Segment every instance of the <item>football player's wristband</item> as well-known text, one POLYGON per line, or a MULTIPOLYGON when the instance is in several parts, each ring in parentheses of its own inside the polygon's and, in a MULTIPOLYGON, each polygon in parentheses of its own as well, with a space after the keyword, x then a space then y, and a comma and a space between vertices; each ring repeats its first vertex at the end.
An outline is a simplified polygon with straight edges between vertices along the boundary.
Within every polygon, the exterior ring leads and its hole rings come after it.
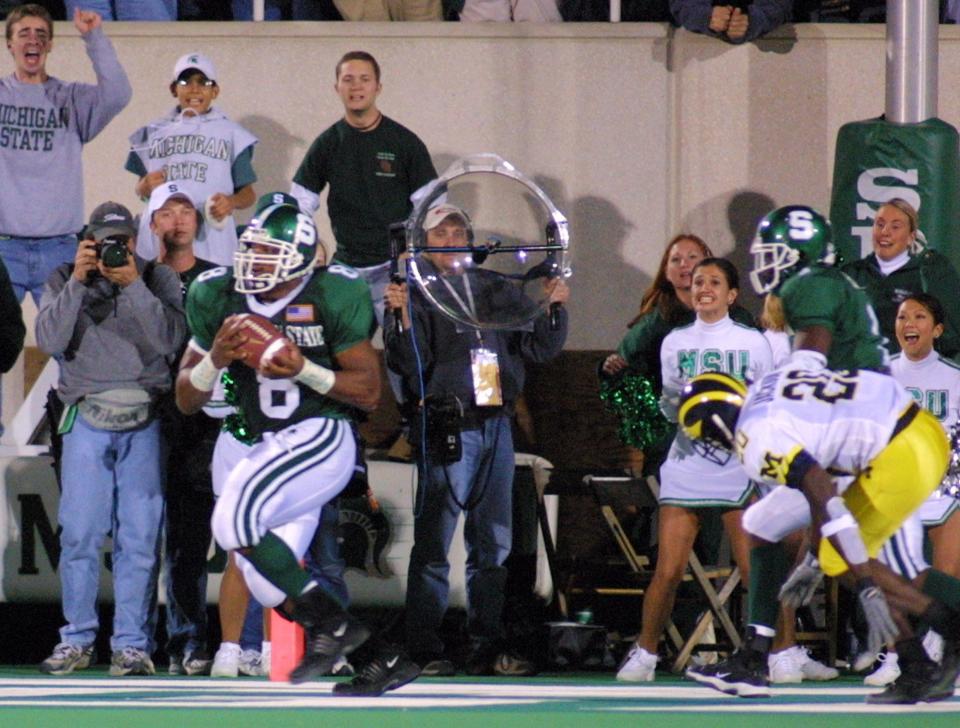
POLYGON ((198 390, 204 392, 209 392, 213 390, 221 370, 217 368, 213 363, 210 353, 208 351, 201 360, 190 369, 189 380, 193 387, 198 390))
POLYGON ((838 496, 834 496, 827 501, 826 506, 827 513, 831 520, 823 524, 821 528, 821 535, 825 538, 835 538, 839 544, 842 556, 847 563, 854 565, 866 563, 869 557, 865 544, 859 531, 858 523, 847 508, 842 498, 838 496))
POLYGON ((331 390, 335 382, 335 375, 334 371, 314 363, 308 360, 304 360, 303 366, 300 372, 295 375, 293 379, 322 394, 326 394, 331 390))

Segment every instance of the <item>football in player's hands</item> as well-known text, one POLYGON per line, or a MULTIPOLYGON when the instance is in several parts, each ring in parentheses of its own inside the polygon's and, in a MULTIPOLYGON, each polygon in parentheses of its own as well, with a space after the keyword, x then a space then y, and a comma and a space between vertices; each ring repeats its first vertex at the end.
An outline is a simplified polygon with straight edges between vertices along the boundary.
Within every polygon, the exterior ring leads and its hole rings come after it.
POLYGON ((272 358, 276 353, 285 348, 288 342, 278 328, 268 319, 257 314, 246 313, 238 315, 239 331, 247 340, 236 348, 244 355, 241 361, 252 368, 259 369, 262 363, 272 358))

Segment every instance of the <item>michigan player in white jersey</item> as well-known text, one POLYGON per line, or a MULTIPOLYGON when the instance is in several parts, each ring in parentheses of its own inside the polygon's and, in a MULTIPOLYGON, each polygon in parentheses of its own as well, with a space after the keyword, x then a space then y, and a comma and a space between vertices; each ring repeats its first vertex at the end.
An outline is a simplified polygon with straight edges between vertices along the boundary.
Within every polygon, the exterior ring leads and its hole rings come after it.
MULTIPOLYGON (((338 495, 353 474, 356 447, 349 421, 354 409, 373 410, 380 396, 379 362, 369 340, 375 323, 367 286, 351 267, 322 265, 326 261, 313 222, 279 192, 275 203, 262 207, 241 236, 234 269, 216 268, 198 278, 188 292, 187 311, 192 337, 177 379, 177 406, 186 413, 195 412, 208 401, 222 370, 227 367, 236 383, 237 405, 256 443, 230 471, 211 519, 214 536, 223 549, 238 551, 245 559, 242 565, 250 589, 263 605, 279 607, 307 630, 305 658, 290 675, 298 683, 328 672, 336 662, 368 640, 369 630, 345 610, 335 595, 310 578, 299 562, 313 534, 301 526, 312 524, 325 503, 338 495), (236 314, 251 312, 267 317, 286 336, 283 348, 255 370, 242 363, 243 329, 236 314)), ((420 670, 395 650, 372 657, 353 682, 336 686, 342 694, 375 695, 411 681, 420 670)))
MULTIPOLYGON (((697 377, 686 387, 680 406, 680 424, 706 452, 735 450, 750 477, 777 487, 745 513, 743 526, 758 540, 772 544, 798 528, 809 527, 812 551, 779 591, 785 604, 796 606, 810 600, 821 571, 855 587, 869 624, 871 641, 876 647, 899 636, 897 647, 904 665, 901 679, 867 701, 879 703, 907 703, 940 700, 951 696, 959 664, 957 642, 960 637, 960 581, 930 569, 911 583, 875 559, 882 545, 939 484, 948 462, 948 443, 942 427, 892 377, 868 371, 800 370, 786 366, 765 376, 747 392, 737 380, 718 374, 697 377), (942 666, 930 661, 903 615, 919 616, 947 639, 942 666)), ((759 619, 751 604, 750 624, 743 648, 722 663, 687 670, 690 677, 728 693, 744 696, 765 696, 770 693, 763 669, 773 630, 773 618, 759 619)))
MULTIPOLYGON (((742 510, 753 493, 753 486, 736 459, 730 452, 704 457, 694 452, 690 441, 682 431, 678 431, 660 471, 660 484, 658 523, 659 546, 656 570, 643 604, 641 633, 617 673, 617 680, 634 682, 653 681, 657 657, 657 646, 674 604, 675 596, 707 508, 720 509, 724 527, 729 535, 735 559, 746 579, 749 569, 749 543, 741 525, 742 510)), ((660 350, 663 391, 662 407, 667 418, 676 421, 678 397, 685 384, 694 377, 705 372, 725 372, 741 380, 753 380, 772 368, 772 352, 762 332, 732 321, 728 312, 738 293, 739 283, 737 271, 729 261, 719 258, 705 258, 695 265, 691 277, 691 299, 697 317, 692 324, 676 328, 664 338, 660 350)))

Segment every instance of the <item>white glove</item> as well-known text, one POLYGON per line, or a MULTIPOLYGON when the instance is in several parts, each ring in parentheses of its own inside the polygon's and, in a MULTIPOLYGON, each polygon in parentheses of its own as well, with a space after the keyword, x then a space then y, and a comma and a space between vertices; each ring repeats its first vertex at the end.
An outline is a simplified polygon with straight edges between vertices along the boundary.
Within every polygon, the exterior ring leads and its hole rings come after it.
POLYGON ((872 653, 879 653, 882 647, 894 641, 899 634, 899 630, 891 615, 888 604, 881 590, 870 579, 865 579, 858 583, 858 598, 868 623, 868 631, 867 650, 872 653))
POLYGON ((809 603, 822 580, 824 575, 820 569, 817 558, 808 550, 803 560, 794 570, 780 589, 779 598, 784 606, 796 609, 809 603))
POLYGON ((679 393, 674 391, 669 391, 665 389, 659 401, 659 406, 661 411, 667 420, 673 423, 678 422, 679 402, 679 393))
POLYGON ((682 429, 678 429, 674 439, 673 451, 679 460, 694 456, 695 452, 693 445, 693 441, 683 433, 682 429))

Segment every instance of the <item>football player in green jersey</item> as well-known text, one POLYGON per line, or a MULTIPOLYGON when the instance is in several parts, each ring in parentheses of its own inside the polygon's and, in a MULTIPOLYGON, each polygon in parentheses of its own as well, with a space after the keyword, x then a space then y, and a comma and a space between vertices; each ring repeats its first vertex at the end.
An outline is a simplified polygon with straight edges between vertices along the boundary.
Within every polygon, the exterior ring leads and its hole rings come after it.
MULTIPOLYGON (((312 221, 285 195, 276 192, 273 203, 262 207, 240 238, 234 269, 216 268, 199 277, 190 288, 187 301, 191 339, 177 378, 177 405, 185 413, 197 412, 208 400, 221 371, 228 366, 237 386, 238 404, 257 443, 230 472, 212 517, 212 531, 222 548, 239 552, 239 564, 252 594, 265 606, 278 606, 307 630, 306 655, 290 676, 295 683, 329 672, 336 661, 366 642, 370 631, 346 611, 336 596, 311 579, 299 563, 314 534, 310 528, 323 505, 341 493, 354 471, 356 444, 348 421, 354 409, 373 410, 380 398, 379 362, 369 340, 375 322, 367 284, 349 266, 325 266, 325 254, 312 221), (238 314, 249 312, 268 318, 285 336, 284 346, 255 370, 241 362, 245 337, 238 314)), ((337 687, 345 694, 377 694, 411 681, 420 669, 397 652, 382 652, 368 662, 354 681, 337 687)))

